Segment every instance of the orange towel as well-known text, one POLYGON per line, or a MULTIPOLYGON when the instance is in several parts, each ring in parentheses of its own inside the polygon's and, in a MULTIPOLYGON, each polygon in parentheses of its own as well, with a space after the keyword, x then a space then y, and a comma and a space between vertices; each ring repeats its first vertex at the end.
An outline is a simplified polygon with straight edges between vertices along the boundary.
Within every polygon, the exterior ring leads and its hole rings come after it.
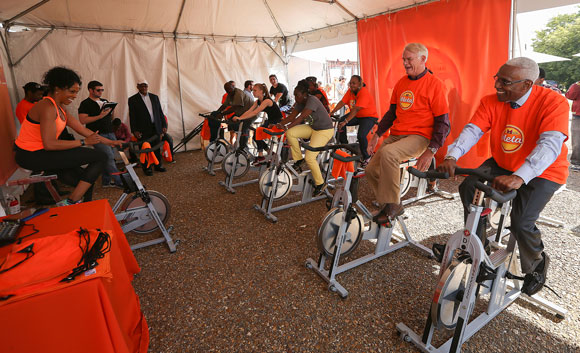
MULTIPOLYGON (((140 160, 141 164, 145 164, 146 161, 147 163, 147 168, 148 168, 153 164, 157 165, 160 163, 159 162, 153 151, 146 153, 142 153, 140 156, 140 160)), ((149 142, 144 142, 141 147, 141 149, 147 149, 151 148, 151 146, 149 142)))
MULTIPOLYGON (((346 172, 354 172, 354 162, 345 162, 335 159, 334 160, 332 174, 333 178, 337 179, 339 177, 345 178, 346 176, 346 172)), ((336 153, 341 156, 346 157, 351 157, 351 155, 341 150, 336 150, 336 153)))
MULTIPOLYGON (((255 136, 256 140, 263 140, 268 139, 272 136, 263 131, 267 129, 264 127, 258 127, 255 132, 255 136)), ((275 127, 273 127, 269 129, 266 130, 273 132, 280 132, 284 131, 283 129, 279 129, 275 127)))
POLYGON ((207 120, 206 118, 202 127, 201 136, 202 140, 210 140, 211 136, 210 128, 207 120))
POLYGON ((162 155, 164 160, 168 162, 172 162, 173 161, 172 152, 169 143, 166 141, 165 140, 162 149, 162 155))

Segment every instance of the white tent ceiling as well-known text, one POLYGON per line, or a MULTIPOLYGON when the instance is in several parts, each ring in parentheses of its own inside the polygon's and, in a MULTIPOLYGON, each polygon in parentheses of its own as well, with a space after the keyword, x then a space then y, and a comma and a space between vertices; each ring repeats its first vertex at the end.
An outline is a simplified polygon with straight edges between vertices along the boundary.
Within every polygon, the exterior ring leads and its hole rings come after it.
POLYGON ((312 0, 127 0, 102 0, 93 2, 74 0, 2 0, 0 7, 0 21, 7 21, 37 4, 43 4, 13 22, 33 26, 48 26, 99 29, 121 31, 177 33, 181 34, 249 37, 286 37, 351 21, 391 10, 430 2, 434 0, 342 0, 338 1, 312 0))
MULTIPOLYGON (((266 83, 268 74, 275 73, 281 76, 283 82, 289 83, 287 63, 289 54, 295 51, 356 40, 356 20, 442 0, 101 0, 97 1, 75 0, 0 0, 0 15, 3 63, 10 73, 12 103, 15 103, 24 83, 38 80, 49 66, 66 65, 77 69, 85 79, 99 78, 108 84, 110 97, 125 103, 127 96, 134 93, 134 79, 147 73, 152 82, 151 88, 162 96, 162 103, 167 112, 172 134, 188 131, 197 123, 197 113, 211 109, 223 92, 221 83, 231 79, 241 83, 247 78, 266 83), (30 27, 32 31, 8 34, 5 29, 19 25, 30 27)), ((572 0, 518 0, 517 11, 522 12, 579 2, 572 0)), ((127 108, 122 106, 117 109, 122 117, 127 117, 127 108)))

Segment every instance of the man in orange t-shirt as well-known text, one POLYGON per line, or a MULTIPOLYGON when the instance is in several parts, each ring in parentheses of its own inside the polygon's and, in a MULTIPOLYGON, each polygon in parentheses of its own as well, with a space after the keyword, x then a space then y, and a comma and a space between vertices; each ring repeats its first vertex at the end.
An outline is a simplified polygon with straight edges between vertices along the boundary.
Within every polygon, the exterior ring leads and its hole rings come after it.
MULTIPOLYGON (((438 169, 454 175, 457 160, 473 146, 485 132, 490 131, 492 156, 478 168, 495 177, 492 186, 501 191, 517 190, 517 197, 512 201, 511 222, 510 229, 518 244, 522 272, 525 274, 522 292, 528 295, 536 294, 544 285, 550 258, 545 254, 540 231, 535 224, 541 212, 552 196, 566 181, 568 174, 567 148, 564 142, 568 139, 568 101, 557 92, 533 84, 539 73, 538 65, 531 59, 521 57, 507 61, 494 77, 496 93, 483 98, 470 123, 466 125, 457 140, 450 145, 445 160, 438 169)), ((466 218, 475 192, 475 183, 478 177, 467 177, 459 188, 466 218)), ((478 222, 485 227, 485 219, 478 222)), ((483 230, 478 228, 478 235, 483 230)))
POLYGON ((390 108, 381 120, 376 133, 371 140, 368 147, 368 153, 372 153, 380 138, 389 128, 391 132, 369 163, 366 169, 366 177, 374 191, 377 202, 385 204, 381 210, 373 219, 377 222, 382 223, 402 214, 404 210, 400 200, 400 163, 411 158, 418 158, 415 168, 425 171, 430 165, 434 155, 443 144, 450 130, 445 86, 442 81, 434 76, 426 67, 428 52, 427 48, 419 43, 411 43, 406 45, 403 54, 403 64, 407 74, 398 81, 393 90, 390 108))
POLYGON ((28 82, 23 88, 25 93, 25 97, 18 104, 15 113, 21 125, 25 119, 29 111, 34 104, 42 99, 43 94, 44 90, 41 85, 35 82, 28 82))
POLYGON ((347 136, 346 126, 351 126, 360 125, 357 134, 357 139, 359 143, 363 158, 362 167, 366 166, 371 155, 367 152, 368 143, 367 136, 372 129, 377 124, 378 118, 375 102, 370 92, 365 86, 360 75, 353 75, 349 83, 349 89, 341 100, 330 113, 331 117, 337 111, 346 105, 351 109, 348 115, 341 117, 341 122, 338 127, 339 129, 339 139, 341 143, 348 143, 347 136))

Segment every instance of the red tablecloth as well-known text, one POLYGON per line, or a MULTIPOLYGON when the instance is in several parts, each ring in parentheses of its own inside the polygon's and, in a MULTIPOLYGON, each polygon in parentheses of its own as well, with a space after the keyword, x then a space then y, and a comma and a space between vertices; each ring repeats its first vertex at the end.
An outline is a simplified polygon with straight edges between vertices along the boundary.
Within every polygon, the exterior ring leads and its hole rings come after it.
MULTIPOLYGON (((12 302, 0 307, 0 352, 5 353, 65 353, 106 353, 111 352, 122 353, 147 352, 149 341, 148 327, 140 308, 139 300, 131 284, 132 278, 140 269, 127 241, 107 201, 101 200, 77 205, 55 208, 44 214, 29 221, 40 231, 26 240, 67 233, 80 227, 92 229, 99 228, 113 231, 110 259, 112 278, 96 278, 53 291, 12 302)), ((9 251, 9 245, 0 249, 0 264, 9 251)), ((26 226, 21 233, 26 234, 31 228, 26 226)))

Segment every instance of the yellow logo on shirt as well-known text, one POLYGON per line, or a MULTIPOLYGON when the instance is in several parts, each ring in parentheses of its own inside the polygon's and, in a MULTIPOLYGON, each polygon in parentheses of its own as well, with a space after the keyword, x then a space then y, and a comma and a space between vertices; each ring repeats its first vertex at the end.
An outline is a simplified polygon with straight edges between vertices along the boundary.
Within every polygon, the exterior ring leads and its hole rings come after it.
POLYGON ((399 100, 400 106, 403 110, 407 110, 412 107, 412 106, 414 102, 414 95, 412 91, 408 90, 404 92, 401 95, 399 100))
POLYGON ((512 153, 520 149, 524 142, 524 135, 522 131, 518 127, 511 125, 507 125, 504 130, 501 137, 501 144, 502 150, 506 153, 512 153))

